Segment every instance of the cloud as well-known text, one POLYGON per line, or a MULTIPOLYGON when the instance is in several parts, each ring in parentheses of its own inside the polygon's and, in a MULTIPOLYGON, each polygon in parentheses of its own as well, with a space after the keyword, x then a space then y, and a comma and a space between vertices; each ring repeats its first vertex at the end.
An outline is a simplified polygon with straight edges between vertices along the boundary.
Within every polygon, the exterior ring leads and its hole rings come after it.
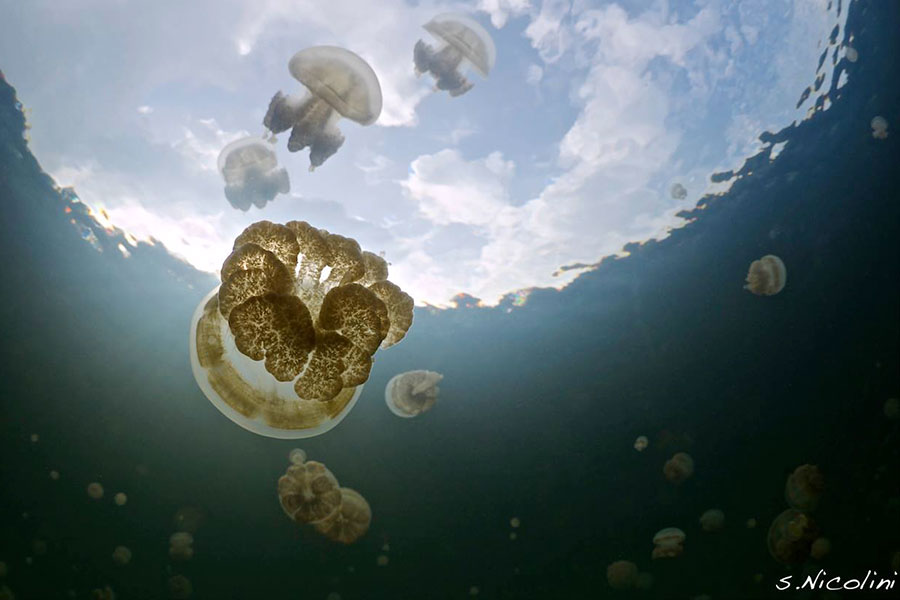
POLYGON ((229 132, 221 129, 214 118, 199 119, 190 125, 183 128, 183 134, 182 138, 172 143, 172 148, 182 155, 195 169, 206 171, 216 171, 219 154, 226 145, 240 138, 249 136, 248 132, 244 130, 229 132))
POLYGON ((514 17, 526 14, 530 11, 532 7, 529 0, 478 0, 477 6, 478 10, 488 13, 490 16, 492 25, 499 29, 504 27, 510 17, 514 17))

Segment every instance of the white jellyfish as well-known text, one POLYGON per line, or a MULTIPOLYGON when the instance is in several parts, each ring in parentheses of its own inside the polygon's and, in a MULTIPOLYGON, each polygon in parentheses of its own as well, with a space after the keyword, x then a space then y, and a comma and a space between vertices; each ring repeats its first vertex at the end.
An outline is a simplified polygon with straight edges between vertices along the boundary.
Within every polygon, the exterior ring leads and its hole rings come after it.
POLYGON ((193 546, 193 536, 187 532, 176 532, 170 536, 170 541, 169 556, 174 560, 186 561, 191 559, 194 553, 193 546))
POLYGON ((295 448, 290 451, 289 455, 289 459, 292 464, 301 465, 306 461, 307 457, 306 452, 299 448, 295 448))
POLYGON ((648 440, 647 436, 641 435, 635 441, 633 446, 635 450, 640 452, 647 448, 649 444, 649 440, 648 440))
POLYGON ((381 554, 383 555, 379 555, 376 559, 376 562, 377 566, 384 567, 382 566, 387 566, 389 562, 389 558, 387 555, 381 554))
POLYGON ((671 186, 670 193, 672 198, 678 200, 682 200, 686 198, 688 193, 686 188, 680 183, 676 183, 671 186))
POLYGON ((285 194, 290 191, 290 183, 287 171, 283 167, 279 167, 276 154, 270 145, 255 137, 246 137, 235 141, 225 146, 219 155, 217 163, 218 169, 225 182, 225 197, 235 209, 246 211, 253 205, 261 209, 280 193, 285 194))
POLYGON ((59 472, 56 470, 51 470, 49 473, 49 477, 53 480, 58 480, 60 476, 59 472))
POLYGON ((496 61, 496 49, 489 33, 476 21, 463 15, 446 13, 437 16, 422 26, 443 43, 437 50, 422 40, 418 41, 414 48, 414 62, 416 76, 429 71, 435 79, 437 89, 448 91, 452 97, 463 95, 475 85, 464 77, 465 67, 469 65, 486 78, 496 61))
POLYGON ((786 286, 786 267, 780 258, 774 255, 767 255, 752 262, 749 269, 744 288, 754 294, 769 296, 777 294, 786 286))
POLYGON ((385 397, 386 403, 391 412, 400 417, 407 418, 414 417, 431 409, 437 401, 439 393, 438 383, 443 379, 443 375, 435 372, 424 370, 417 370, 399 374, 390 379, 385 390, 385 397))
POLYGON ((887 120, 881 116, 875 116, 870 123, 872 130, 872 136, 876 139, 886 139, 888 136, 888 129, 889 125, 887 120))
POLYGON ((288 151, 295 152, 310 147, 310 171, 322 164, 340 148, 345 138, 336 125, 343 116, 362 125, 370 125, 376 121, 382 109, 382 93, 376 74, 365 60, 349 50, 332 46, 315 46, 298 52, 289 60, 290 74, 307 88, 308 94, 301 96, 292 95, 286 96, 280 91, 272 98, 263 122, 270 131, 277 134, 293 127, 288 144, 288 151))
POLYGON ((39 440, 39 435, 36 433, 32 433, 30 436, 30 441, 33 443, 37 443, 39 440))

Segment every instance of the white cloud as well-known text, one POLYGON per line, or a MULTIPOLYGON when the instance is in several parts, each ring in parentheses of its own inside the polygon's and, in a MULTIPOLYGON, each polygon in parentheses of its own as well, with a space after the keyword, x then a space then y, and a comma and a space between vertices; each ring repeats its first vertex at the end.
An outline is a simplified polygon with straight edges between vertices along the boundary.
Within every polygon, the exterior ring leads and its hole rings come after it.
POLYGON ((493 26, 499 29, 504 27, 510 17, 514 17, 526 14, 530 11, 531 7, 529 0, 478 0, 477 8, 481 11, 489 13, 493 26))
POLYGON ((216 171, 218 157, 222 149, 228 144, 238 139, 249 135, 247 131, 228 132, 221 129, 215 119, 209 118, 197 120, 193 127, 187 126, 183 128, 183 137, 172 143, 172 147, 188 160, 189 164, 195 168, 205 171, 216 171))
POLYGON ((528 66, 526 77, 526 82, 530 85, 538 86, 541 81, 544 73, 543 69, 540 65, 534 64, 528 66))

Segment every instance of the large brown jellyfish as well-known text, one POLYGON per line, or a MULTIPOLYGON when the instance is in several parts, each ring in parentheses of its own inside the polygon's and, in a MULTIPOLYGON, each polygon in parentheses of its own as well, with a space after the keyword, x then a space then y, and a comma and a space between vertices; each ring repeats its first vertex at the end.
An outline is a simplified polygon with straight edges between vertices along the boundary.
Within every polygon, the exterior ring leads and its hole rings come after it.
POLYGON ((392 413, 400 417, 407 418, 414 417, 430 410, 437 401, 439 393, 438 384, 444 376, 435 372, 424 370, 416 370, 399 374, 391 378, 386 386, 385 393, 386 404, 392 413))
POLYGON ((220 152, 217 163, 219 171, 225 182, 225 195, 232 207, 246 212, 252 206, 262 208, 279 194, 287 194, 290 190, 290 183, 287 171, 283 167, 279 167, 277 157, 272 147, 257 137, 245 137, 229 144, 220 152))
POLYGON ((668 481, 674 484, 678 484, 682 483, 692 476, 694 471, 694 462, 692 458, 689 454, 682 452, 678 452, 669 459, 665 464, 663 470, 665 476, 668 481))
POLYGON ((638 568, 633 562, 625 560, 619 560, 610 564, 607 569, 607 581, 611 588, 618 590, 624 590, 633 588, 636 584, 638 576, 638 568))
POLYGON ((301 96, 292 95, 286 96, 279 90, 272 99, 263 123, 274 135, 293 127, 288 144, 288 151, 295 152, 310 147, 310 171, 322 164, 340 148, 345 138, 336 125, 343 116, 364 126, 376 122, 382 108, 382 93, 376 74, 365 60, 349 50, 332 46, 316 46, 297 52, 290 60, 288 66, 291 75, 307 88, 308 94, 301 96))
POLYGON ((292 464, 278 481, 278 494, 280 503, 285 513, 295 521, 302 524, 311 524, 336 518, 342 506, 342 492, 334 475, 321 463, 314 461, 308 461, 300 465, 292 464))
POLYGON ((413 299, 388 280, 387 261, 373 253, 362 251, 355 240, 315 228, 299 220, 283 225, 262 221, 249 226, 236 239, 233 250, 221 268, 221 284, 199 303, 191 323, 190 350, 193 372, 200 388, 217 409, 237 424, 257 434, 279 438, 304 438, 322 434, 338 424, 353 407, 369 375, 375 350, 397 344, 405 335, 413 319, 413 299))
POLYGON ((469 64, 484 77, 487 77, 494 64, 496 57, 496 49, 489 33, 476 21, 464 15, 448 13, 436 16, 422 27, 428 31, 443 43, 437 50, 420 39, 414 47, 414 61, 416 77, 428 71, 436 79, 436 89, 448 91, 451 97, 462 95, 474 86, 463 74, 469 64))
POLYGON ((680 556, 683 552, 683 545, 686 538, 685 533, 680 529, 672 527, 663 529, 656 533, 653 539, 654 547, 651 556, 652 559, 663 558, 672 558, 680 556))
POLYGON ((782 260, 774 255, 767 255, 752 262, 749 269, 744 288, 756 295, 764 295, 769 296, 777 294, 784 288, 786 281, 786 268, 782 260))
POLYGON ((349 488, 340 488, 341 498, 340 508, 333 516, 314 524, 315 530, 331 540, 346 544, 354 543, 368 531, 372 516, 371 509, 367 501, 357 492, 349 488))
POLYGON ((787 478, 785 486, 785 497, 789 506, 795 509, 808 512, 815 510, 824 489, 824 478, 817 466, 807 464, 797 467, 791 475, 787 478))
POLYGON ((767 537, 767 544, 770 555, 781 564, 788 566, 800 564, 809 556, 813 542, 818 537, 816 525, 809 516, 802 512, 794 509, 787 509, 776 517, 770 527, 767 537))

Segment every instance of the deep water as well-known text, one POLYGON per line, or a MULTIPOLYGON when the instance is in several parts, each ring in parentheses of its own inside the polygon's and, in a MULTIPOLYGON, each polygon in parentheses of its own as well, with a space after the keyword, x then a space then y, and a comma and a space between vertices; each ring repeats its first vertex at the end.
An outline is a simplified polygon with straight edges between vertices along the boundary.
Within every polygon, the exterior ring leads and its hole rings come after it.
MULTIPOLYGON (((900 396, 900 80, 900 3, 854 2, 842 38, 852 33, 861 59, 850 65, 850 84, 830 92, 832 107, 763 140, 789 142, 775 161, 764 152, 748 160, 727 193, 702 199, 687 225, 662 241, 629 246, 630 256, 603 261, 562 291, 535 290, 522 307, 480 308, 474 302, 451 310, 417 309, 413 329, 400 345, 379 353, 358 405, 338 427, 326 435, 296 442, 259 438, 225 419, 203 396, 191 375, 187 338, 191 312, 217 280, 170 256, 160 244, 130 247, 119 230, 106 231, 43 172, 23 138, 25 121, 10 82, 0 81, 0 326, 2 330, 0 429, 0 558, 10 569, 5 582, 18 598, 86 598, 92 588, 110 584, 119 599, 165 598, 170 573, 189 576, 197 599, 321 598, 338 591, 345 600, 465 598, 474 585, 485 599, 691 598, 704 592, 717 599, 830 596, 774 592, 775 580, 789 573, 768 555, 764 536, 771 520, 785 508, 784 479, 798 464, 817 464, 828 484, 815 518, 834 547, 820 566, 847 577, 887 571, 891 553, 900 550, 900 430, 881 413, 885 399, 900 396), (375 514, 370 532, 353 547, 338 546, 294 525, 280 509, 274 487, 294 446, 327 465, 341 483, 365 494, 375 514), (415 368, 443 372, 439 406, 417 419, 399 420, 384 406, 383 388, 392 375, 415 368), (741 289, 749 263, 767 253, 781 256, 788 268, 787 288, 776 297, 756 297, 741 289), (190 563, 172 563, 167 553, 174 512, 184 505, 204 511, 190 563), (627 558, 656 577, 651 592, 615 592, 606 583, 606 565, 627 558), (684 555, 677 559, 650 561, 653 533, 671 525, 687 533, 684 555), (678 488, 664 481, 661 465, 679 449, 695 457, 696 474, 678 488), (725 531, 705 535, 697 520, 708 507, 726 512, 725 531), (886 140, 872 139, 868 121, 881 113, 894 127, 886 140), (132 564, 117 568, 109 556, 118 544, 133 550, 132 564), (107 490, 101 503, 88 498, 84 486, 97 479, 107 490), (641 433, 651 438, 648 450, 638 454, 631 445, 641 433), (383 543, 390 542, 388 566, 375 565, 383 543), (115 507, 110 496, 121 489, 129 504, 115 507), (47 554, 34 554, 34 539, 47 541, 47 554), (511 542, 509 519, 523 523, 511 542)), ((794 574, 820 568, 812 560, 794 574)))

